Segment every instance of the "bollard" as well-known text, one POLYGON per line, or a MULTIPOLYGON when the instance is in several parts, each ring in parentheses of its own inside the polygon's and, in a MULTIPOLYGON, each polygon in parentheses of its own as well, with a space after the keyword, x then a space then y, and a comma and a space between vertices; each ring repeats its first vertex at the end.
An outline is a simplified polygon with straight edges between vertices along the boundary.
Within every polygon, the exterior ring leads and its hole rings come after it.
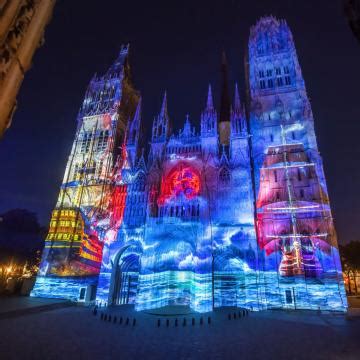
POLYGON ((131 325, 135 326, 136 324, 136 318, 133 319, 133 324, 131 325))
POLYGON ((211 317, 209 315, 208 320, 208 324, 211 324, 211 317))
POLYGON ((96 306, 93 310, 93 315, 96 316, 97 314, 97 310, 96 306))
POLYGON ((126 318, 126 322, 125 325, 128 325, 129 323, 129 318, 126 318))
POLYGON ((120 324, 122 324, 123 320, 122 316, 121 318, 120 316, 119 323, 120 324))
POLYGON ((241 318, 241 311, 238 312, 238 317, 241 318))
POLYGON ((169 319, 167 319, 166 322, 166 326, 169 327, 169 319))
POLYGON ((236 319, 237 318, 236 313, 234 311, 233 318, 236 319))
POLYGON ((196 325, 195 324, 195 318, 192 318, 192 326, 196 325))
POLYGON ((228 320, 231 320, 231 314, 228 314, 228 320))
POLYGON ((175 327, 179 326, 178 325, 178 319, 176 317, 175 322, 175 327))
POLYGON ((183 326, 186 326, 186 318, 184 318, 183 321, 183 326))
POLYGON ((117 321, 117 317, 115 316, 114 315, 113 323, 116 323, 117 321))
POLYGON ((246 315, 246 314, 244 309, 242 312, 243 317, 244 316, 246 315))
POLYGON ((203 325, 203 317, 201 317, 200 320, 200 325, 203 325))
POLYGON ((161 323, 161 321, 162 320, 158 319, 157 324, 158 327, 160 327, 161 323))
POLYGON ((103 312, 102 314, 101 312, 100 319, 103 320, 104 316, 103 312))
POLYGON ((110 316, 109 314, 108 321, 111 322, 112 318, 111 314, 110 316))
POLYGON ((107 321, 107 314, 104 315, 104 320, 107 321))

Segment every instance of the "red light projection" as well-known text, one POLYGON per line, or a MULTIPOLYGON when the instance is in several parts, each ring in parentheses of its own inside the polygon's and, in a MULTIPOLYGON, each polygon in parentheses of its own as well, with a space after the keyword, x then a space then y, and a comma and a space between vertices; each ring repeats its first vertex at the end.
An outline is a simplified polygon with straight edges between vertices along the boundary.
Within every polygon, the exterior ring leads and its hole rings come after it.
POLYGON ((113 210, 112 215, 110 221, 110 225, 112 228, 121 226, 123 220, 126 202, 127 192, 127 185, 119 185, 121 186, 116 186, 114 191, 113 193, 111 205, 113 210))
POLYGON ((171 186, 172 184, 171 190, 172 194, 176 196, 176 197, 183 193, 186 198, 190 199, 198 195, 200 188, 200 183, 199 178, 194 172, 191 168, 184 168, 174 172, 171 178, 171 186))
POLYGON ((182 164, 171 171, 170 171, 170 172, 162 182, 162 188, 161 195, 159 199, 159 205, 163 204, 167 199, 172 198, 176 198, 182 195, 187 199, 192 199, 198 195, 200 191, 200 176, 196 170, 191 167, 184 164, 182 164))
MULTIPOLYGON (((125 210, 127 194, 127 187, 126 183, 121 185, 116 185, 111 197, 109 209, 111 213, 110 224, 111 228, 118 228, 122 225, 125 210)), ((127 139, 125 134, 124 141, 121 150, 121 156, 119 156, 116 166, 117 170, 115 172, 115 177, 116 181, 120 181, 122 177, 120 169, 122 169, 127 162, 128 156, 127 148, 126 147, 126 143, 127 139)))

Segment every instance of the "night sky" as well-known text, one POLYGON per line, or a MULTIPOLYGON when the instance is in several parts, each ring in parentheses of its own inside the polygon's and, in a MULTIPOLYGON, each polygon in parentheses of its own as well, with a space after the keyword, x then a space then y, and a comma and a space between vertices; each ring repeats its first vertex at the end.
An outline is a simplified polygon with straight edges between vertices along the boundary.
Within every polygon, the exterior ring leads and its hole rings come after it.
POLYGON ((208 82, 214 86, 215 101, 219 109, 220 60, 222 49, 226 51, 230 68, 231 91, 236 80, 244 93, 244 67, 243 60, 250 27, 260 16, 272 14, 286 19, 293 33, 309 96, 312 102, 318 143, 323 158, 333 212, 340 242, 360 239, 360 163, 358 158, 360 151, 359 137, 360 133, 360 47, 350 30, 342 10, 342 0, 290 1, 271 0, 163 1, 109 1, 64 0, 57 3, 52 21, 46 30, 46 44, 37 51, 33 61, 33 67, 27 74, 18 98, 18 108, 11 127, 0 144, 0 213, 13 208, 25 208, 37 213, 42 224, 47 225, 51 211, 55 204, 76 129, 76 116, 88 83, 93 74, 104 72, 116 57, 122 43, 130 43, 130 58, 134 83, 143 96, 143 120, 148 129, 159 108, 164 90, 168 91, 169 113, 175 128, 181 127, 187 113, 198 127, 200 113, 205 104, 208 82))

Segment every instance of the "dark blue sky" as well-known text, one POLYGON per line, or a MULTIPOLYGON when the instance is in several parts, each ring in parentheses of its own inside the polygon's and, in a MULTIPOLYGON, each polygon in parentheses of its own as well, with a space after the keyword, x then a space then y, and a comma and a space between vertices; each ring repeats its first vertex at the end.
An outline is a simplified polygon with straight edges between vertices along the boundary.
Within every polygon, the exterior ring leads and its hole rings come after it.
POLYGON ((208 83, 212 82, 217 105, 219 101, 220 56, 222 49, 226 49, 230 70, 231 85, 236 80, 244 91, 244 71, 243 58, 250 27, 260 16, 270 14, 287 19, 293 33, 308 92, 312 102, 319 148, 323 157, 333 211, 340 241, 360 240, 360 231, 357 226, 360 221, 360 170, 359 165, 360 145, 358 141, 360 130, 360 46, 352 35, 343 13, 341 0, 292 1, 288 0, 271 0, 165 1, 131 1, 107 0, 100 1, 77 0, 64 0, 57 3, 52 21, 46 30, 46 43, 36 54, 33 67, 27 74, 18 98, 19 106, 11 127, 0 144, 0 212, 13 208, 26 208, 37 213, 42 224, 47 224, 51 211, 54 206, 75 132, 76 117, 84 92, 93 73, 105 71, 115 58, 122 43, 131 42, 131 65, 135 84, 143 96, 143 121, 148 126, 159 109, 163 92, 167 88, 170 114, 176 129, 180 127, 187 112, 193 122, 198 124, 200 112, 204 105, 208 83))

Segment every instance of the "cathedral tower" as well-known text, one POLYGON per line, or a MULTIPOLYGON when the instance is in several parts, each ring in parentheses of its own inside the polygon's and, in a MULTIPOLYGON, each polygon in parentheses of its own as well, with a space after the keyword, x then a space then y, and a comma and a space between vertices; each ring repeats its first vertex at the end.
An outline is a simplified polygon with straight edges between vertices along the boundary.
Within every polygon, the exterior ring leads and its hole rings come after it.
POLYGON ((128 59, 129 46, 122 46, 119 55, 113 64, 103 76, 94 75, 89 85, 77 119, 77 131, 66 168, 57 203, 53 211, 40 267, 40 275, 33 291, 34 295, 47 295, 48 287, 53 282, 60 284, 51 295, 56 297, 57 293, 63 297, 78 298, 80 283, 84 283, 84 276, 91 283, 93 276, 95 282, 101 265, 104 236, 113 216, 109 212, 109 202, 113 189, 113 178, 115 165, 119 168, 126 157, 123 150, 126 146, 125 132, 127 127, 132 131, 128 140, 129 145, 135 144, 138 138, 137 131, 137 125, 140 109, 140 105, 133 121, 128 125, 128 119, 133 117, 140 98, 131 83, 128 59), (78 277, 79 281, 68 281, 68 277, 78 277))
POLYGON ((318 151, 314 129, 314 121, 291 31, 285 21, 270 17, 263 17, 250 30, 248 76, 251 105, 250 118, 257 212, 256 216, 258 243, 263 252, 263 264, 268 306, 294 307, 294 306, 310 308, 331 306, 342 308, 346 303, 342 279, 336 235, 333 223, 321 158, 318 151))

